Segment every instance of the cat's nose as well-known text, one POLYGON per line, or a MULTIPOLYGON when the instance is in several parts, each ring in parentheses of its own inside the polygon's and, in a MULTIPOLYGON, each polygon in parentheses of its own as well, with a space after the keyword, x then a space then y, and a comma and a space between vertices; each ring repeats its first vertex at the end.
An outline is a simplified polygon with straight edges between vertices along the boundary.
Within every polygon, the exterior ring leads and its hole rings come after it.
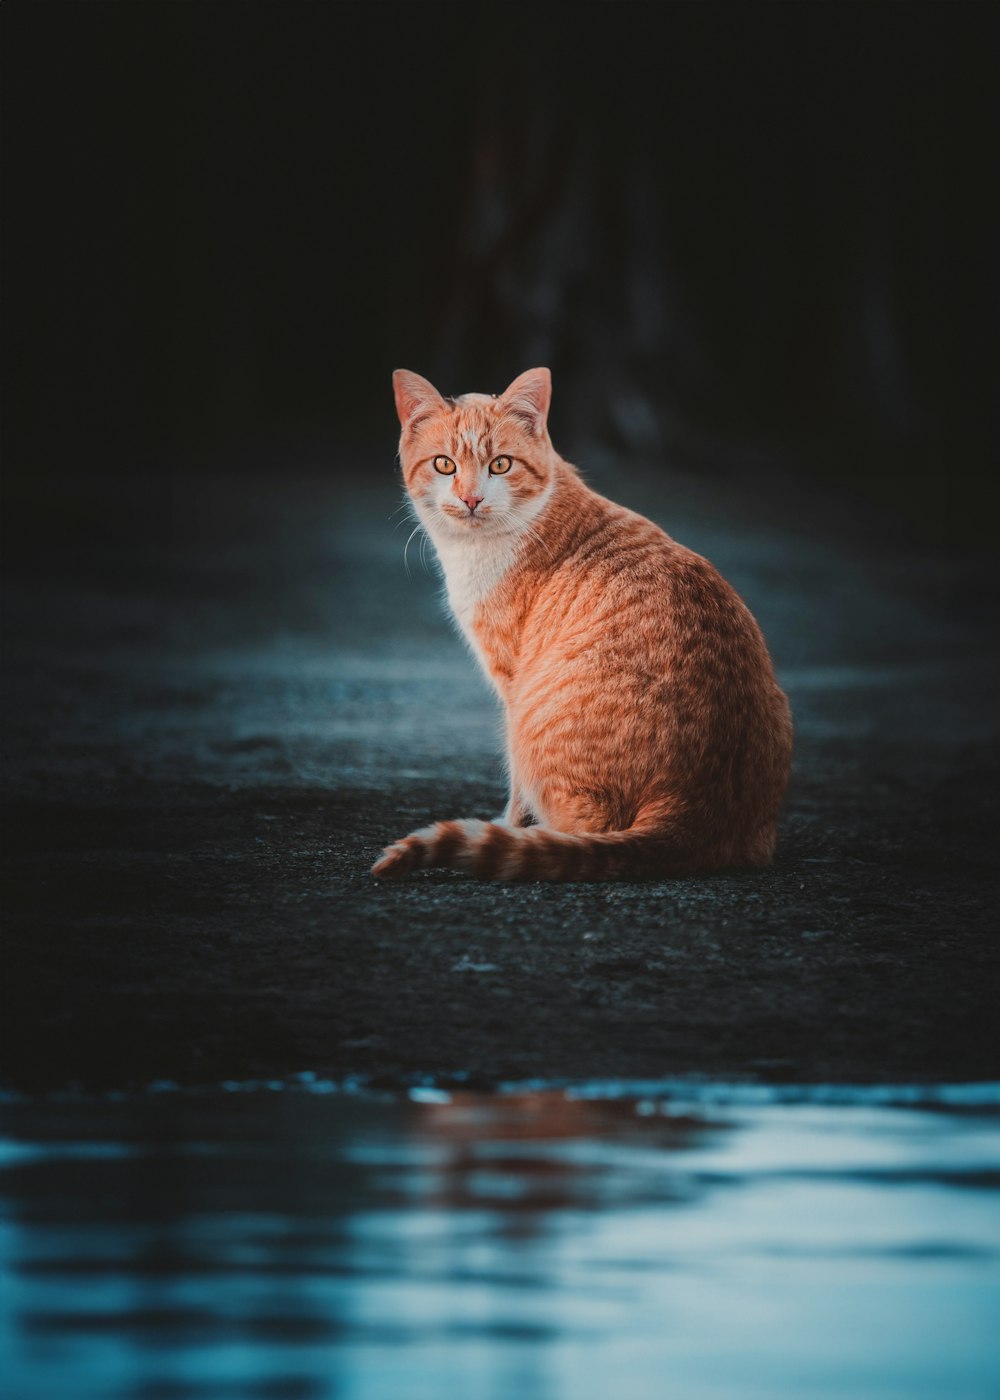
POLYGON ((474 512, 484 498, 482 495, 469 494, 462 497, 470 512, 474 512))

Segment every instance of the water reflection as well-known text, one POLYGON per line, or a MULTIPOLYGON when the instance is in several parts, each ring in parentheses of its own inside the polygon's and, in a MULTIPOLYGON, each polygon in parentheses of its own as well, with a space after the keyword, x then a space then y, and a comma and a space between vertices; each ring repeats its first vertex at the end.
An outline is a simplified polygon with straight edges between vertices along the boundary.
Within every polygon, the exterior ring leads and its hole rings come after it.
POLYGON ((1000 1210, 997 1100, 971 1105, 749 1101, 739 1095, 533 1091, 496 1097, 425 1090, 406 1097, 280 1092, 151 1095, 123 1101, 5 1104, 0 1147, 0 1267, 4 1393, 12 1397, 402 1397, 602 1397, 994 1396, 1000 1386, 1000 1210))

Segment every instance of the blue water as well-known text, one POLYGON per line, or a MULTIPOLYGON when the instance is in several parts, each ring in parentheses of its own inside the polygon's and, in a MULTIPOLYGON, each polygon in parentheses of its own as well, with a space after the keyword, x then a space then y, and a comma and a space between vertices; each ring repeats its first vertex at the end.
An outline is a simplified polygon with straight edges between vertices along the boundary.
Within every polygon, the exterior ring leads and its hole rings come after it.
POLYGON ((523 1088, 496 1097, 425 1090, 381 1097, 316 1083, 105 1099, 7 1102, 0 1109, 0 1368, 6 1400, 89 1400, 266 1397, 270 1400, 510 1400, 668 1397, 722 1400, 822 1397, 993 1400, 1000 1392, 1000 1086, 970 1086, 932 1091, 772 1090, 705 1084, 523 1088))

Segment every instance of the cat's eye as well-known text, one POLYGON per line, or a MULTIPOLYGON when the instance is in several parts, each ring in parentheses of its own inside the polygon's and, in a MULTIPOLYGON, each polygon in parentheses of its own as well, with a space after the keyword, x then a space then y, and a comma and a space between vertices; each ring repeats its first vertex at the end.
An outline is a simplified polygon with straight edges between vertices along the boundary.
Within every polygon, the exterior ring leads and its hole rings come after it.
POLYGON ((510 469, 512 465, 512 458, 508 456, 499 456, 490 465, 489 470, 491 474, 498 475, 507 473, 510 469))
POLYGON ((456 474, 456 464, 450 459, 444 456, 440 455, 433 458, 433 464, 434 468, 438 473, 448 475, 456 474))

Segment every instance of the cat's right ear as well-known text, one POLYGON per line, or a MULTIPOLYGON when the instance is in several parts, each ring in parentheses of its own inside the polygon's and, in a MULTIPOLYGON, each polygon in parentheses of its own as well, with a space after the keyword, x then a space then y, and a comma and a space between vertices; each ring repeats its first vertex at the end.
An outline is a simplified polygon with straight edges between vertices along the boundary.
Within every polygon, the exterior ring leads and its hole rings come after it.
POLYGON ((447 411, 447 406, 439 393, 430 382, 417 374, 403 369, 397 369, 393 375, 393 383, 396 407, 400 422, 404 429, 414 427, 424 417, 447 411))

